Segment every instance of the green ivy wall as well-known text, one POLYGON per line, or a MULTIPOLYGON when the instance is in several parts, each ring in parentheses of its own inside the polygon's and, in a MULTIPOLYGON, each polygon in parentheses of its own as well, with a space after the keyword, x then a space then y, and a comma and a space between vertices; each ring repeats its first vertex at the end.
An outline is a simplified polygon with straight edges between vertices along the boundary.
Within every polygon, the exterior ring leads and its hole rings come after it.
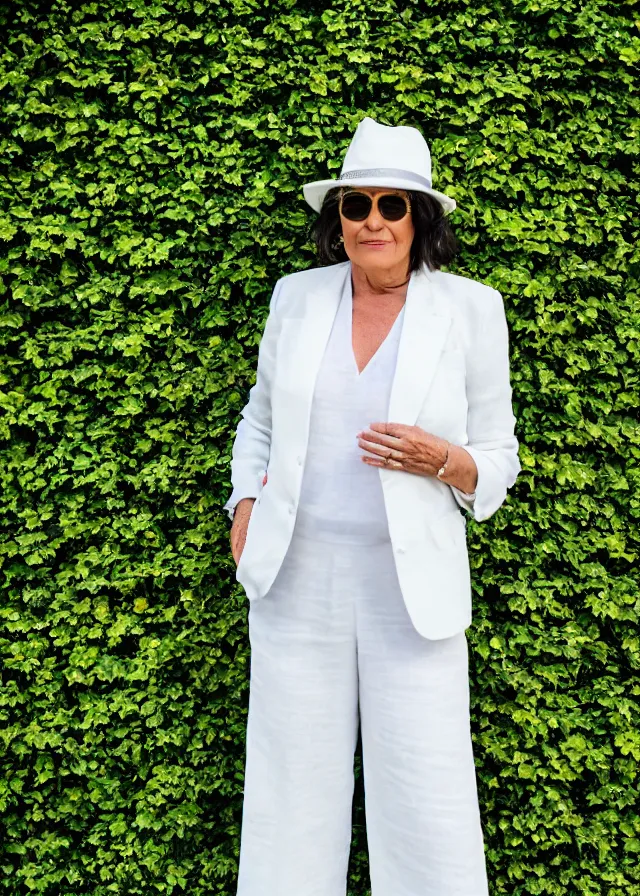
MULTIPOLYGON (((224 503, 230 493, 229 460, 236 424, 252 383, 269 297, 278 276, 315 265, 301 183, 337 174, 354 128, 363 116, 420 127, 432 149, 435 185, 459 202, 452 219, 462 250, 452 269, 502 291, 511 333, 512 379, 523 470, 503 507, 488 521, 467 526, 475 591, 470 641, 473 735, 492 896, 640 896, 640 605, 638 536, 640 517, 639 337, 640 37, 638 3, 564 0, 394 2, 387 0, 188 2, 173 0, 38 3, 22 0, 0 8, 0 520, 0 662, 0 892, 5 896, 109 896, 113 894, 234 895, 241 819, 249 659, 246 596, 235 580, 224 503)), ((369 892, 359 745, 349 895, 369 892)))

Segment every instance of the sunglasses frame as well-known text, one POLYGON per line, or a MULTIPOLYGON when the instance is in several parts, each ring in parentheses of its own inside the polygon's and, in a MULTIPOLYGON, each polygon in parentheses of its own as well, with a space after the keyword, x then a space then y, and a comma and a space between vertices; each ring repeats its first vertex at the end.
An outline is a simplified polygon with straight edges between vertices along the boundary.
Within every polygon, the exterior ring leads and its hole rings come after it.
POLYGON ((346 187, 341 187, 339 197, 339 210, 342 215, 343 197, 354 194, 365 196, 371 203, 370 207, 365 218, 359 219, 355 219, 347 218, 347 220, 354 221, 365 221, 368 217, 375 206, 378 210, 385 221, 390 221, 393 223, 404 220, 407 214, 411 214, 411 202, 408 196, 404 196, 401 194, 391 192, 378 194, 372 197, 358 189, 346 187), (404 200, 406 205, 406 210, 405 215, 400 218, 394 219, 389 219, 384 216, 378 206, 378 200, 387 196, 395 196, 404 200))

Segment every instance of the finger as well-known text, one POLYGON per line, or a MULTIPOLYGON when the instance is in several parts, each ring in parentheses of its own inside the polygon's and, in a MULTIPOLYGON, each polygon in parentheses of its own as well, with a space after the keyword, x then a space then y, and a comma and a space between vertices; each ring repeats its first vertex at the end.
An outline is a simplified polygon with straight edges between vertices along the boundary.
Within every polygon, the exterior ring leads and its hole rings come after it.
POLYGON ((375 432, 392 437, 401 438, 405 437, 413 430, 417 428, 406 424, 390 422, 374 422, 369 425, 369 429, 375 432))
POLYGON ((376 431, 374 431, 370 430, 363 430, 363 434, 360 438, 367 441, 370 444, 379 444, 384 445, 390 448, 400 449, 404 444, 404 440, 395 436, 388 435, 384 433, 376 431))
POLYGON ((358 441, 359 446, 365 450, 378 457, 387 457, 389 454, 389 448, 392 446, 387 446, 368 441, 361 438, 358 441))
POLYGON ((401 468, 385 464, 383 459, 370 457, 363 455, 360 460, 370 466, 378 467, 395 472, 411 473, 420 471, 416 466, 407 459, 403 459, 401 468))

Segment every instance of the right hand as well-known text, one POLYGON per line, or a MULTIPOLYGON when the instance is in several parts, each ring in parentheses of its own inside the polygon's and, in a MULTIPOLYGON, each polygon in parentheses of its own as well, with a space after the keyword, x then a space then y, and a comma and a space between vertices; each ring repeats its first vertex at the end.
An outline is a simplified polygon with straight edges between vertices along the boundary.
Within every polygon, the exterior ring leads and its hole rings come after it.
POLYGON ((249 521, 256 498, 244 498, 239 501, 235 510, 230 534, 231 544, 233 557, 237 568, 244 548, 249 521))

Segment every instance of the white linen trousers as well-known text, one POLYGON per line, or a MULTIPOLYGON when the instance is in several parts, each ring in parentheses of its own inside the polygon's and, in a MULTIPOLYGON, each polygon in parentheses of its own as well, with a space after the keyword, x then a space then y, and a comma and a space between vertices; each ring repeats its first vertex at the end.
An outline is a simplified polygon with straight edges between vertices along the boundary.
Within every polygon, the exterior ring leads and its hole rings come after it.
POLYGON ((404 307, 375 355, 359 375, 352 347, 352 283, 348 278, 315 387, 307 455, 295 528, 285 558, 268 593, 248 607, 251 657, 244 793, 237 896, 345 896, 352 829, 354 754, 361 725, 366 821, 372 896, 487 896, 488 888, 469 719, 468 651, 465 631, 441 640, 427 640, 415 630, 405 607, 396 572, 378 469, 363 462, 356 434, 373 422, 385 420, 404 312, 404 307))

